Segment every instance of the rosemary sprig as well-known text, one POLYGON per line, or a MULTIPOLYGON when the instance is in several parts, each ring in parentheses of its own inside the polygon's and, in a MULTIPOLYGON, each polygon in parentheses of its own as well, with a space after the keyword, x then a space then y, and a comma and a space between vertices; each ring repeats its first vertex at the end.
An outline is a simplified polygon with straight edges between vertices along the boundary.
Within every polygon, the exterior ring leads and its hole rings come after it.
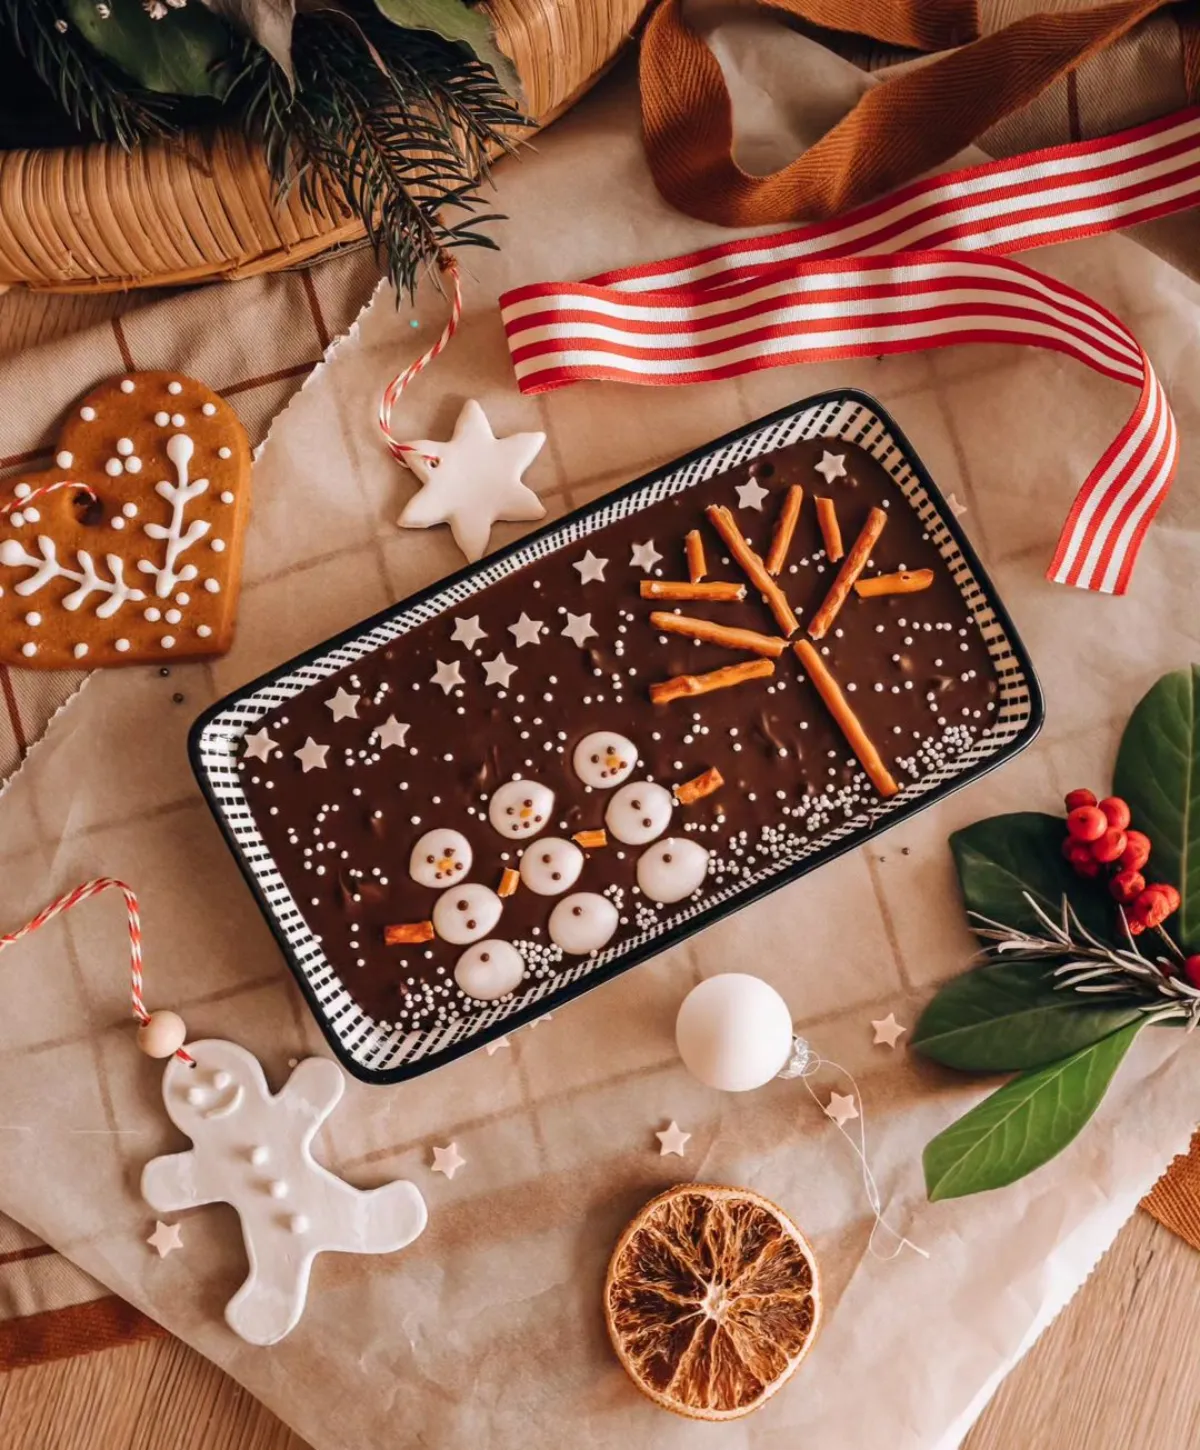
POLYGON ((1157 931, 1168 952, 1152 959, 1142 955, 1121 913, 1126 946, 1113 946, 1099 939, 1085 927, 1066 896, 1062 898, 1061 919, 1056 922, 1027 891, 1023 897, 1046 930, 1045 935, 1022 931, 971 910, 975 933, 990 943, 979 953, 979 961, 1016 960, 1058 962, 1050 974, 1057 979, 1056 990, 1071 990, 1084 995, 1125 994, 1145 999, 1141 1009, 1156 1020, 1183 1019, 1189 1032, 1200 1025, 1200 992, 1172 970, 1175 962, 1183 961, 1183 954, 1166 931, 1157 931))

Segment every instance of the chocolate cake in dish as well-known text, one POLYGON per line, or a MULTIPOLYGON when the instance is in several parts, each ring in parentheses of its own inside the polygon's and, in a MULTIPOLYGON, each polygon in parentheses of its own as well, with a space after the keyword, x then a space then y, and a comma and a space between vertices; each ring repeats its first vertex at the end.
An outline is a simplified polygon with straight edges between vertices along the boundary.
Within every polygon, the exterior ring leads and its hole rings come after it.
POLYGON ((358 1076, 389 1082, 427 1070, 542 1012, 847 848, 1024 747, 1040 725, 1040 699, 1026 656, 951 515, 888 417, 867 397, 842 392, 801 403, 669 466, 354 629, 213 707, 193 730, 193 760, 215 810, 333 1045, 358 1076))

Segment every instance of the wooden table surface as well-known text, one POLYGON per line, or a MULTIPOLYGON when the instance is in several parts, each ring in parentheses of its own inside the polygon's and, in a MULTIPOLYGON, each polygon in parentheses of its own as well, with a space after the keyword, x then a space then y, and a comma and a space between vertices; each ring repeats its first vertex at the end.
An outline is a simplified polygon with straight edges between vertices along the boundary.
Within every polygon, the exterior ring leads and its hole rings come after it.
MULTIPOLYGON (((965 1450, 1184 1450, 1200 1444, 1200 1403, 1191 1356, 1192 1332, 1200 1339, 1200 1255, 1141 1212, 1129 1223, 1079 1294, 1001 1387, 965 1444, 965 1450)), ((1 1450, 307 1450, 303 1442, 209 1362, 174 1339, 162 1340, 0 1375, 1 1450)), ((87 297, 39 296, 15 291, 0 297, 0 356, 76 330, 139 304, 139 295, 87 297)), ((822 1450, 868 1450, 851 1444, 822 1450)))

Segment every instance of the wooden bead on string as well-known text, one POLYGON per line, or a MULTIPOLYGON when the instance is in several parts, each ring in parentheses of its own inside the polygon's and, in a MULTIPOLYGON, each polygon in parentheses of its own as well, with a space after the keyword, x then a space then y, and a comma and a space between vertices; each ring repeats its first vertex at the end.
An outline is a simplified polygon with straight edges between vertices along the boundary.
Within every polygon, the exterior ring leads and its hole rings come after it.
POLYGON ((174 1056, 183 1046, 187 1037, 186 1025, 178 1014, 168 1009, 152 1012, 139 1027, 137 1033, 137 1044, 140 1050, 151 1058, 164 1059, 174 1056))

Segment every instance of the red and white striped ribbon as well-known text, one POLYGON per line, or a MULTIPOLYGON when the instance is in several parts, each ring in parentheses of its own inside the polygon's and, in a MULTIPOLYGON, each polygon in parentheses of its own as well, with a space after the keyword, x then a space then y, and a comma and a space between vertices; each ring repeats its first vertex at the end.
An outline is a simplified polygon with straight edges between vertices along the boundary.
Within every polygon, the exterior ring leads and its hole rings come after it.
MULTIPOLYGON (((110 889, 119 890, 125 902, 130 950, 130 986, 133 1017, 143 1026, 151 1018, 144 1004, 144 990, 141 923, 137 897, 132 888, 116 878, 102 877, 86 882, 51 902, 24 926, 8 934, 0 934, 0 951, 37 931, 51 920, 82 902, 110 889)), ((189 1064, 194 1060, 181 1048, 175 1055, 189 1064)))
POLYGON ((1140 391, 1134 412, 1078 492, 1047 574, 1056 581, 1105 592, 1124 593, 1142 540, 1174 477, 1178 453, 1177 428, 1159 380, 1138 341, 1114 315, 1079 292, 1007 258, 1009 253, 1118 229, 1200 204, 1200 107, 1099 140, 1066 145, 919 181, 831 221, 765 236, 724 243, 684 256, 611 272, 580 283, 531 284, 503 294, 501 309, 520 390, 529 394, 595 378, 663 386, 726 379, 771 366, 929 349, 967 342, 1010 342, 1057 350, 1140 391))

